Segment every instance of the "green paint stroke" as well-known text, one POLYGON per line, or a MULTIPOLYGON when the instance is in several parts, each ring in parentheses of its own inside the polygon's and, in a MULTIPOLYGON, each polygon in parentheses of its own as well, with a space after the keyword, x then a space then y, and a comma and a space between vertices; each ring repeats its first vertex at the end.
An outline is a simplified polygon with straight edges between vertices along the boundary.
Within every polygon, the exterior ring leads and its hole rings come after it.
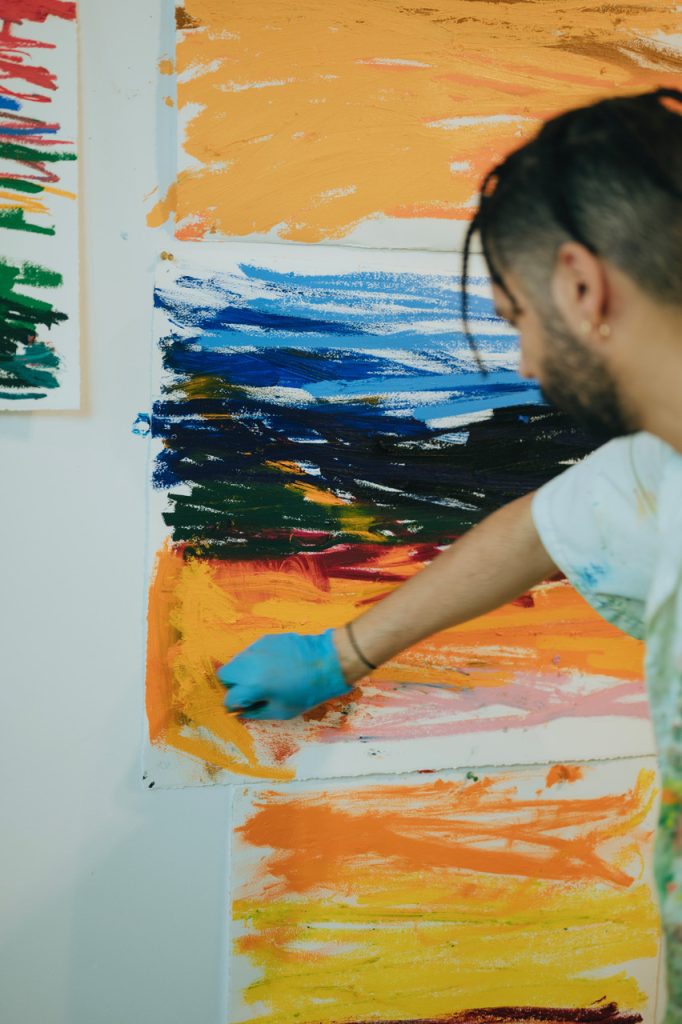
POLYGON ((44 186, 38 183, 17 178, 4 176, 0 176, 0 188, 10 188, 15 191, 31 194, 38 194, 44 192, 44 186))
POLYGON ((31 263, 11 264, 0 259, 0 397, 12 399, 45 397, 44 392, 56 388, 59 382, 56 372, 60 364, 59 358, 49 344, 37 338, 40 327, 48 329, 68 319, 67 314, 57 311, 49 302, 24 293, 23 288, 53 288, 62 285, 62 276, 58 273, 31 263))
POLYGON ((6 210, 0 210, 0 229, 22 230, 28 232, 54 236, 56 232, 55 226, 45 227, 35 224, 30 223, 25 219, 23 210, 18 208, 6 210))
POLYGON ((51 150, 41 150, 34 147, 12 142, 12 143, 0 143, 0 159, 13 160, 22 163, 43 163, 65 161, 73 161, 78 158, 74 152, 62 152, 51 150))

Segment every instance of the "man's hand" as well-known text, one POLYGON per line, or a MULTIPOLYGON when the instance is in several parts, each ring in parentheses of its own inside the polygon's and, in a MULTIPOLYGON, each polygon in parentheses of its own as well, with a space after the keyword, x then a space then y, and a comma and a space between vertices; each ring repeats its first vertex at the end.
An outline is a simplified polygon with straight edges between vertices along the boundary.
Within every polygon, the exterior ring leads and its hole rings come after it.
POLYGON ((346 681, 332 637, 333 630, 317 635, 301 635, 292 633, 264 636, 218 670, 217 677, 228 689, 224 704, 229 710, 240 713, 241 718, 253 720, 290 719, 332 698, 349 692, 351 688, 346 681))
POLYGON ((347 629, 330 630, 318 636, 287 634, 264 637, 218 671, 218 679, 228 687, 226 706, 249 719, 288 719, 344 693, 374 665, 382 665, 403 650, 441 630, 480 616, 515 598, 556 571, 556 567, 540 540, 531 515, 532 495, 528 495, 497 511, 462 537, 423 569, 357 618, 352 625, 354 644, 347 629))

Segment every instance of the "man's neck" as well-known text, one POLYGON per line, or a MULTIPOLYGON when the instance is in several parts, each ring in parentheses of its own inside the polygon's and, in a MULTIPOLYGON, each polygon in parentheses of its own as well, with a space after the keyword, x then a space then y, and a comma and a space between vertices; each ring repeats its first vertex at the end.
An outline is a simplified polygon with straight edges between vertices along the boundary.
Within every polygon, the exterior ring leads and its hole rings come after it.
POLYGON ((631 407, 635 410, 642 429, 659 437, 682 454, 682 311, 677 307, 658 307, 649 311, 649 316, 640 322, 637 339, 632 348, 633 358, 628 368, 627 381, 623 375, 624 389, 627 393, 631 407))

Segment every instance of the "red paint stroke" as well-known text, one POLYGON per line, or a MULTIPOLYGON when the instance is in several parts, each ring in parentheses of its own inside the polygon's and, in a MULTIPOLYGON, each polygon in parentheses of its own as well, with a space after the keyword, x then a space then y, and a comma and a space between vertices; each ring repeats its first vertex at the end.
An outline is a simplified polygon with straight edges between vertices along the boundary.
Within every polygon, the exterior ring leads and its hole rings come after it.
MULTIPOLYGON (((450 1015, 419 1019, 383 1021, 383 1024, 508 1024, 508 1022, 520 1022, 520 1024, 564 1024, 639 1024, 643 1019, 641 1015, 635 1012, 620 1012, 616 1002, 611 1002, 595 1007, 579 1008, 563 1008, 520 1006, 485 1008, 469 1010, 450 1015)), ((369 1021, 351 1021, 346 1024, 377 1024, 369 1021)))
MULTIPOLYGON (((319 552, 301 552, 279 560, 262 560, 258 562, 267 568, 298 568, 302 574, 312 579, 325 589, 324 582, 329 579, 367 580, 391 583, 400 582, 412 575, 405 569, 411 565, 422 566, 430 562, 442 552, 442 546, 434 543, 421 543, 396 547, 395 565, 391 567, 387 560, 387 546, 368 543, 352 544, 338 544, 319 552)), ((299 539, 308 537, 314 542, 328 535, 322 531, 293 530, 292 535, 299 539)), ((512 605, 531 608, 535 606, 535 599, 532 593, 528 592, 511 601, 512 605)), ((563 574, 559 573, 547 578, 550 582, 564 580, 563 574)), ((452 543, 459 538, 456 534, 449 538, 448 543, 452 543)), ((185 551, 186 545, 179 544, 177 549, 185 551)))
POLYGON ((71 0, 0 0, 0 20, 15 22, 30 21, 36 23, 44 23, 48 17, 52 16, 68 20, 76 20, 76 3, 71 0))
POLYGON ((19 167, 23 167, 28 169, 24 172, 13 169, 5 176, 20 180, 31 181, 46 185, 57 184, 60 180, 59 174, 54 171, 50 170, 46 164, 41 162, 33 162, 26 160, 15 160, 14 163, 19 167))
POLYGON ((38 102, 49 102, 51 98, 43 93, 57 90, 57 77, 45 67, 32 63, 30 51, 37 49, 54 49, 54 44, 29 38, 23 38, 13 34, 12 26, 26 22, 43 23, 50 15, 66 20, 74 20, 76 16, 76 4, 65 0, 46 0, 40 3, 35 0, 0 0, 0 82, 14 81, 36 88, 38 92, 25 92, 0 84, 0 93, 17 99, 38 102))
MULTIPOLYGON (((47 123, 34 118, 4 112, 0 116, 0 140, 40 148, 63 146, 67 144, 56 136, 61 126, 56 122, 47 123), (18 129, 38 129, 50 133, 46 135, 39 134, 21 135, 13 134, 18 129)), ((16 178, 22 175, 11 175, 16 178)))
MULTIPOLYGON (((329 590, 329 579, 365 580, 377 582, 398 583, 406 580, 411 573, 405 570, 411 565, 422 566, 437 556, 441 549, 436 544, 419 544, 397 547, 393 564, 387 559, 387 546, 374 544, 339 544, 320 552, 301 552, 281 559, 259 560, 258 565, 267 570, 298 572, 324 591, 329 590)), ((291 532, 300 540, 304 535, 315 541, 326 536, 325 532, 296 530, 291 532)), ((176 548, 184 554, 187 545, 180 544, 176 548)))

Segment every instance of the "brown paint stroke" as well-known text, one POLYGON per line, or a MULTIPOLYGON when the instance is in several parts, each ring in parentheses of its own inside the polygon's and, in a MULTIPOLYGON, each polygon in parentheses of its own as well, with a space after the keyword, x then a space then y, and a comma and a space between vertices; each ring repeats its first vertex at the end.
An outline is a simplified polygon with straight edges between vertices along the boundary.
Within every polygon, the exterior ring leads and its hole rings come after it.
POLYGON ((630 72, 638 57, 647 60, 661 71, 679 72, 682 68, 682 59, 671 49, 666 53, 659 47, 655 47, 644 40, 632 41, 618 48, 606 43, 601 43, 589 35, 588 37, 574 37, 567 41, 559 41, 552 47, 564 53, 572 53, 585 58, 617 66, 630 72))
POLYGON ((186 9, 182 6, 177 6, 175 9, 175 16, 176 28, 177 30, 198 28, 200 23, 188 13, 186 9))
MULTIPOLYGON (((643 1017, 635 1012, 620 1012, 615 1001, 585 1008, 562 1008, 523 1006, 484 1008, 464 1011, 450 1015, 420 1019, 383 1021, 382 1024, 507 1024, 512 1021, 521 1024, 584 1024, 641 1024, 643 1017)), ((348 1021, 343 1024, 377 1024, 369 1021, 348 1021)))

